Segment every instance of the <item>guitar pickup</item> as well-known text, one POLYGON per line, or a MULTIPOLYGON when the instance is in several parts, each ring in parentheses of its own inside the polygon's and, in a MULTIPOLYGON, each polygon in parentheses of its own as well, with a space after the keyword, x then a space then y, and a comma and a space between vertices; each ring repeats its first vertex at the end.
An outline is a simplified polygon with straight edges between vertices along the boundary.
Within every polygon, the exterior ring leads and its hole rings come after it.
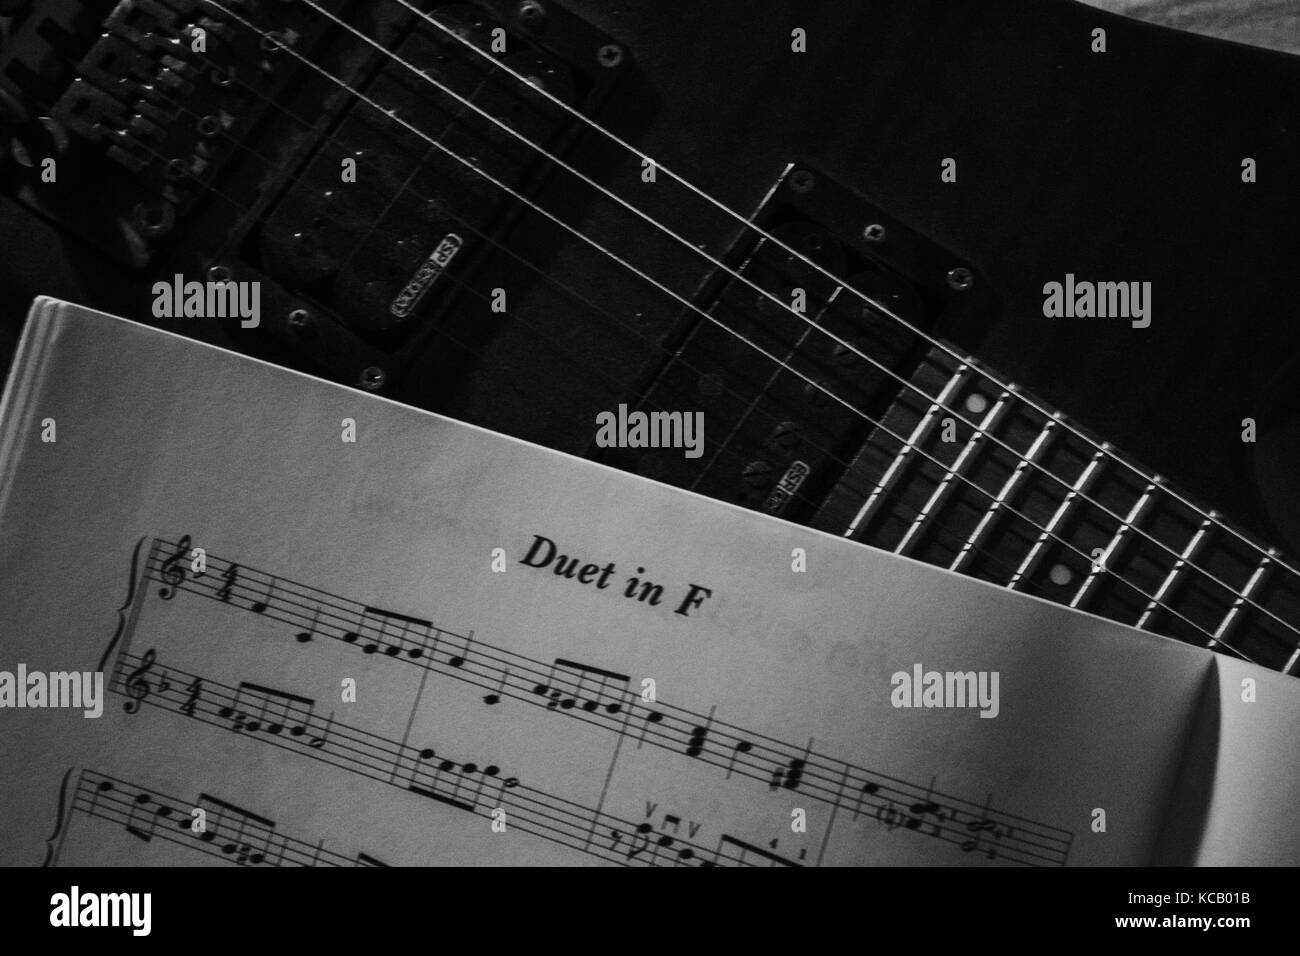
POLYGON ((876 206, 808 166, 795 164, 785 171, 710 281, 705 284, 676 353, 627 404, 648 413, 665 409, 703 410, 706 424, 705 454, 697 460, 657 451, 593 450, 592 457, 715 497, 802 522, 811 517, 899 389, 925 355, 925 340, 883 310, 928 334, 944 323, 991 319, 997 304, 975 266, 933 243, 876 206))
POLYGON ((624 66, 623 48, 552 3, 435 3, 414 19, 388 56, 381 57, 328 137, 320 141, 298 179, 273 203, 257 235, 256 257, 261 269, 305 309, 329 319, 343 335, 306 341, 287 332, 288 340, 327 368, 345 368, 355 361, 355 347, 339 344, 350 339, 395 354, 444 324, 487 312, 508 275, 520 268, 510 255, 507 234, 519 210, 555 167, 548 157, 563 156, 582 128, 570 109, 589 116, 624 66))

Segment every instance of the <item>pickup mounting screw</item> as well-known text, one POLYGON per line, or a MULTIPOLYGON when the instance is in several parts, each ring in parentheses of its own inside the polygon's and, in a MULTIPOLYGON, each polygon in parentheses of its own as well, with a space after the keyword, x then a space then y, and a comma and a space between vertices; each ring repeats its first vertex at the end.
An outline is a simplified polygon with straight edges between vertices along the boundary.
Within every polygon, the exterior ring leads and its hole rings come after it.
POLYGON ((227 266, 218 264, 210 267, 207 271, 207 276, 209 280, 217 282, 226 282, 231 280, 232 275, 231 271, 227 266))
POLYGON ((546 11, 542 4, 534 0, 526 0, 518 4, 516 12, 519 19, 530 26, 537 26, 545 17, 546 11))
POLYGON ((613 68, 618 66, 623 62, 624 56, 624 52, 622 48, 616 44, 604 44, 597 49, 597 60, 602 67, 609 68, 613 68))
POLYGON ((974 283, 974 277, 970 270, 964 267, 958 267, 949 271, 946 277, 949 287, 957 291, 965 291, 971 288, 974 283))
POLYGON ((376 366, 371 366, 366 368, 361 372, 360 383, 363 388, 369 390, 379 390, 384 384, 386 377, 384 370, 376 366))
POLYGON ((880 243, 884 241, 886 237, 886 230, 884 226, 878 223, 873 223, 866 226, 863 231, 863 239, 872 243, 880 243))
POLYGON ((311 316, 307 310, 300 308, 296 308, 289 313, 287 321, 289 326, 296 330, 303 330, 310 324, 311 316))

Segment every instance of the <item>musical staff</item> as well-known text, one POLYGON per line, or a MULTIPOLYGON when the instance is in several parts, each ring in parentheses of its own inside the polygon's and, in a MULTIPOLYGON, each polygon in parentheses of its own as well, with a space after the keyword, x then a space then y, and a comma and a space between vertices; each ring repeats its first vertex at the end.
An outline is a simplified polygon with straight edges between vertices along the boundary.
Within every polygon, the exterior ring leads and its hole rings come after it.
POLYGON ((321 866, 386 865, 376 861, 362 865, 358 860, 375 860, 363 852, 352 855, 323 849, 320 845, 278 833, 274 822, 221 799, 202 794, 194 801, 172 796, 86 768, 79 773, 70 812, 121 826, 131 835, 148 843, 160 838, 242 866, 321 866), (193 830, 193 809, 204 809, 207 818, 202 832, 193 830))
MULTIPOLYGON (((851 813, 852 820, 868 816, 890 829, 903 829, 961 847, 972 838, 966 824, 976 820, 992 820, 1001 841, 997 859, 1028 865, 1065 865, 1074 834, 1069 830, 992 809, 934 789, 862 768, 812 750, 811 741, 803 748, 659 701, 649 706, 630 687, 631 676, 562 658, 547 664, 439 627, 431 621, 362 604, 314 587, 241 566, 237 587, 268 596, 263 616, 295 628, 310 627, 314 636, 365 648, 373 643, 392 659, 482 688, 495 705, 510 699, 595 725, 615 734, 636 733, 638 747, 645 743, 718 767, 728 776, 743 776, 767 785, 769 791, 788 790, 851 813), (907 813, 918 803, 926 808, 924 813, 907 813), (400 630, 388 622, 402 622, 400 630)), ((217 576, 166 578, 180 544, 156 538, 145 564, 145 576, 167 588, 216 599, 217 576)), ((209 569, 219 570, 232 564, 208 554, 209 569)))
MULTIPOLYGON (((154 692, 141 701, 163 710, 178 712, 188 698, 179 688, 200 679, 205 689, 192 718, 401 789, 456 810, 490 818, 495 808, 507 811, 509 828, 533 834, 570 848, 625 865, 682 865, 682 860, 706 861, 710 856, 701 845, 676 839, 677 856, 637 847, 633 842, 605 845, 586 840, 591 831, 637 834, 637 825, 609 813, 598 811, 527 785, 495 765, 463 762, 440 756, 431 748, 418 748, 329 719, 327 724, 307 705, 298 713, 305 723, 301 733, 274 733, 266 721, 248 718, 252 710, 262 713, 289 698, 310 706, 310 700, 244 682, 232 687, 173 668, 158 668, 169 676, 167 692, 154 692), (324 742, 318 747, 302 741, 319 729, 324 742), (680 857, 680 850, 691 850, 689 856, 680 857)), ((143 659, 123 653, 109 687, 114 694, 125 695, 129 676, 143 659)))

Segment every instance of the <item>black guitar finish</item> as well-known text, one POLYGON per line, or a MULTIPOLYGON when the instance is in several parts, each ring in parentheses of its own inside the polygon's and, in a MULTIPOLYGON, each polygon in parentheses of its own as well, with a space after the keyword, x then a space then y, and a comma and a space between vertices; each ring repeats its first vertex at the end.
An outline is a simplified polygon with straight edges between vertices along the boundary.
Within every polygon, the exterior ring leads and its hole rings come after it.
MULTIPOLYGON (((247 94, 207 173, 172 176, 169 209, 115 209, 102 186, 103 147, 73 142, 56 186, 40 184, 30 159, 60 148, 56 133, 35 119, 55 106, 92 37, 48 31, 50 76, 8 115, 29 156, 9 150, 0 234, 8 342, 31 296, 50 293, 149 322, 152 280, 210 275, 262 281, 264 325, 253 332, 228 321, 177 319, 160 324, 547 445, 597 458, 756 507, 769 505, 794 453, 792 431, 830 454, 776 511, 843 534, 849 497, 870 493, 880 473, 846 486, 872 429, 837 417, 792 377, 764 385, 776 364, 708 328, 714 314, 877 417, 915 428, 894 387, 862 382, 867 370, 784 327, 699 252, 726 262, 783 299, 801 287, 825 306, 835 288, 660 172, 646 183, 644 158, 661 163, 747 219, 757 209, 781 239, 1112 443, 1260 540, 1300 550, 1287 510, 1295 495, 1296 403, 1293 284, 1300 255, 1296 58, 1153 28, 1058 0, 900 0, 808 5, 779 0, 423 4, 484 46, 495 23, 508 30, 512 65, 637 147, 629 154, 459 51, 390 0, 364 5, 322 4, 685 238, 684 246, 444 97, 322 15, 305 20, 293 47, 398 113, 385 118, 289 56, 228 19, 212 58, 275 61, 247 94), (730 438, 719 462, 608 454, 593 446, 596 413, 644 400, 647 408, 706 408, 710 443, 730 438), (1151 282, 1152 325, 1134 329, 1125 318, 1043 318, 1043 286, 1070 273, 1084 280, 1151 282), (385 309, 446 235, 465 243, 406 320, 385 309), (528 203, 512 200, 432 145, 438 142, 500 179, 528 203), (762 402, 757 414, 715 411, 725 394, 762 402), (340 160, 359 159, 357 186, 336 185, 340 160), (775 466, 754 455, 774 443, 790 453, 775 466), (592 241, 620 256, 652 282, 598 253, 592 241), (957 182, 940 181, 943 159, 957 160, 957 182), (1242 442, 1244 418, 1257 421, 1259 442, 1242 442), (791 52, 793 29, 806 30, 807 53, 791 52), (1256 160, 1258 182, 1242 182, 1243 158, 1256 160), (1096 27, 1107 31, 1106 53, 1091 52, 1096 27), (591 241, 527 207, 535 202, 591 241), (974 286, 944 282, 959 267, 974 286), (887 223, 883 243, 862 230, 887 223)), ((914 338, 871 344, 841 297, 824 315, 905 379, 938 383, 957 373, 914 338)), ((283 34, 278 18, 311 16, 298 5, 222 5, 283 34)), ((165 171, 174 141, 151 139, 138 159, 165 171)), ((1127 511, 1143 492, 1117 483, 1097 492, 1127 511)), ((197 64, 191 106, 219 96, 197 64)), ((1253 561, 1238 548, 1232 588, 1243 593, 1253 561)), ((1256 652, 1279 668, 1291 657, 1282 644, 1256 652)), ((185 10, 212 6, 168 1, 175 24, 189 24, 185 10)), ((1060 501, 1024 505, 1040 525, 1060 501)), ((1018 454, 1043 424, 1026 418, 1018 454)), ((1211 633, 1223 602, 1203 612, 1211 633)))

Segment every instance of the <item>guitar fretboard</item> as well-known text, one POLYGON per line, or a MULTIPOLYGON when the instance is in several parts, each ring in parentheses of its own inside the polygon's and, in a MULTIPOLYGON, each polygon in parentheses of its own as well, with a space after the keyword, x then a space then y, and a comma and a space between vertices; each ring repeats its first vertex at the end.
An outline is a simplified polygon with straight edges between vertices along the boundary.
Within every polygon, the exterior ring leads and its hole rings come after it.
POLYGON ((819 528, 1020 591, 1294 674, 1300 654, 1300 577, 1286 567, 1278 553, 1235 531, 1219 514, 1187 505, 1188 497, 1139 467, 1108 444, 1085 439, 1059 415, 1044 415, 1013 386, 1001 390, 971 362, 935 347, 925 356, 889 408, 813 523, 819 528))

